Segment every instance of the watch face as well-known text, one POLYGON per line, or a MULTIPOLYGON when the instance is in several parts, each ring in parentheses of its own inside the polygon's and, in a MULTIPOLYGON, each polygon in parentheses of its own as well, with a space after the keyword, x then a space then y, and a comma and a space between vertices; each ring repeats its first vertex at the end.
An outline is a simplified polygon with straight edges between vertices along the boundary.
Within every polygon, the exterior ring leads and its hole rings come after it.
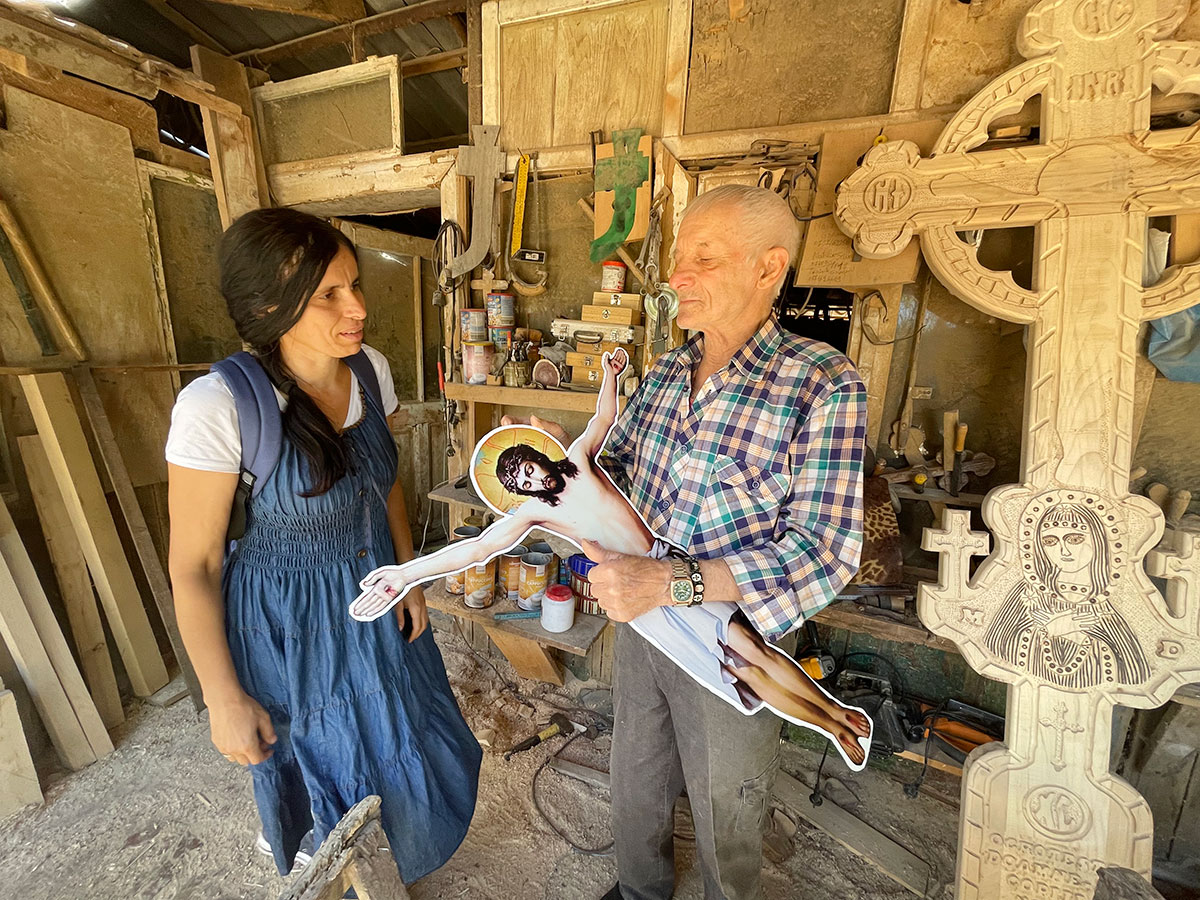
POLYGON ((693 589, 691 584, 686 581, 677 581, 672 583, 671 588, 671 593, 673 601, 677 603, 687 603, 691 601, 693 589))

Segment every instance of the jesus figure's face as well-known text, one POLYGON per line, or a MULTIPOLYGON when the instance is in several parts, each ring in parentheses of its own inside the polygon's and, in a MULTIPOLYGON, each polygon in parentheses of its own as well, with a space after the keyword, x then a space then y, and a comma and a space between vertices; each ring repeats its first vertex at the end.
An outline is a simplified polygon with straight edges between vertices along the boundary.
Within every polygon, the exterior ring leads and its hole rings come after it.
POLYGON ((523 461, 520 466, 517 477, 517 487, 519 492, 527 494, 542 492, 550 492, 555 493, 561 490, 563 486, 562 479, 555 473, 548 472, 542 465, 533 461, 523 461))

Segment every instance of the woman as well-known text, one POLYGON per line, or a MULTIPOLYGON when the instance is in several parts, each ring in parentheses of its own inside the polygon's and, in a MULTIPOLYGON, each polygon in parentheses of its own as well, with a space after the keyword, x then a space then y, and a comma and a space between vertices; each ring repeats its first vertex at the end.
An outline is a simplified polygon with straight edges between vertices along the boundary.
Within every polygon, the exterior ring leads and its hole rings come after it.
POLYGON ((219 373, 188 384, 176 400, 167 447, 171 530, 170 565, 180 632, 205 694, 213 743, 228 760, 250 767, 263 830, 281 874, 289 872, 301 840, 311 828, 318 845, 354 803, 371 793, 382 796, 382 821, 403 880, 410 883, 443 864, 463 840, 473 813, 481 753, 454 700, 419 591, 410 592, 396 614, 365 626, 348 620, 344 605, 365 573, 414 555, 388 416, 397 406, 390 372, 383 356, 362 343, 366 316, 354 248, 340 232, 318 218, 287 209, 261 209, 243 215, 224 234, 220 248, 221 290, 236 328, 276 387, 284 439, 278 464, 248 506, 245 532, 226 559, 226 535, 240 469, 241 451, 235 399, 219 373), (344 359, 364 350, 379 379, 382 402, 361 387, 344 359))

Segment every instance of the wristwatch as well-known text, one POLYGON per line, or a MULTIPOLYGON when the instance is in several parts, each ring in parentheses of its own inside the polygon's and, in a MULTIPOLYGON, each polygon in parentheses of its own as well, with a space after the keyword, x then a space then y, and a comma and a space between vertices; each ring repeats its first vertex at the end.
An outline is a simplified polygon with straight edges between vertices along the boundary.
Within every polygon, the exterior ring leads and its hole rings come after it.
POLYGON ((672 604, 676 606, 697 606, 703 601, 704 583, 700 568, 699 560, 689 556, 674 556, 669 559, 671 566, 670 596, 672 604))

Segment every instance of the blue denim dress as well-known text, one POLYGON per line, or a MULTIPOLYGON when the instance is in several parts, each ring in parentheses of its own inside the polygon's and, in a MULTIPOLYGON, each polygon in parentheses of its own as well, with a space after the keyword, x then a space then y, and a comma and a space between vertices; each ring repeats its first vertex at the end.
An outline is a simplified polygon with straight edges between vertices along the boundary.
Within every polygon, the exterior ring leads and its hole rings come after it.
POLYGON ((285 438, 278 465, 250 506, 245 534, 226 561, 223 577, 227 637, 241 686, 268 711, 278 737, 272 758, 252 768, 254 792, 263 828, 281 875, 288 873, 302 838, 311 827, 318 845, 356 802, 373 793, 382 796, 382 821, 403 881, 412 882, 442 865, 463 841, 474 811, 482 751, 460 713, 430 629, 411 645, 403 637, 392 613, 370 623, 355 622, 347 612, 362 577, 376 567, 396 562, 385 507, 395 476, 398 456, 382 410, 373 396, 362 390, 363 420, 343 433, 350 452, 350 472, 325 494, 309 498, 299 496, 310 484, 306 461, 285 438))

